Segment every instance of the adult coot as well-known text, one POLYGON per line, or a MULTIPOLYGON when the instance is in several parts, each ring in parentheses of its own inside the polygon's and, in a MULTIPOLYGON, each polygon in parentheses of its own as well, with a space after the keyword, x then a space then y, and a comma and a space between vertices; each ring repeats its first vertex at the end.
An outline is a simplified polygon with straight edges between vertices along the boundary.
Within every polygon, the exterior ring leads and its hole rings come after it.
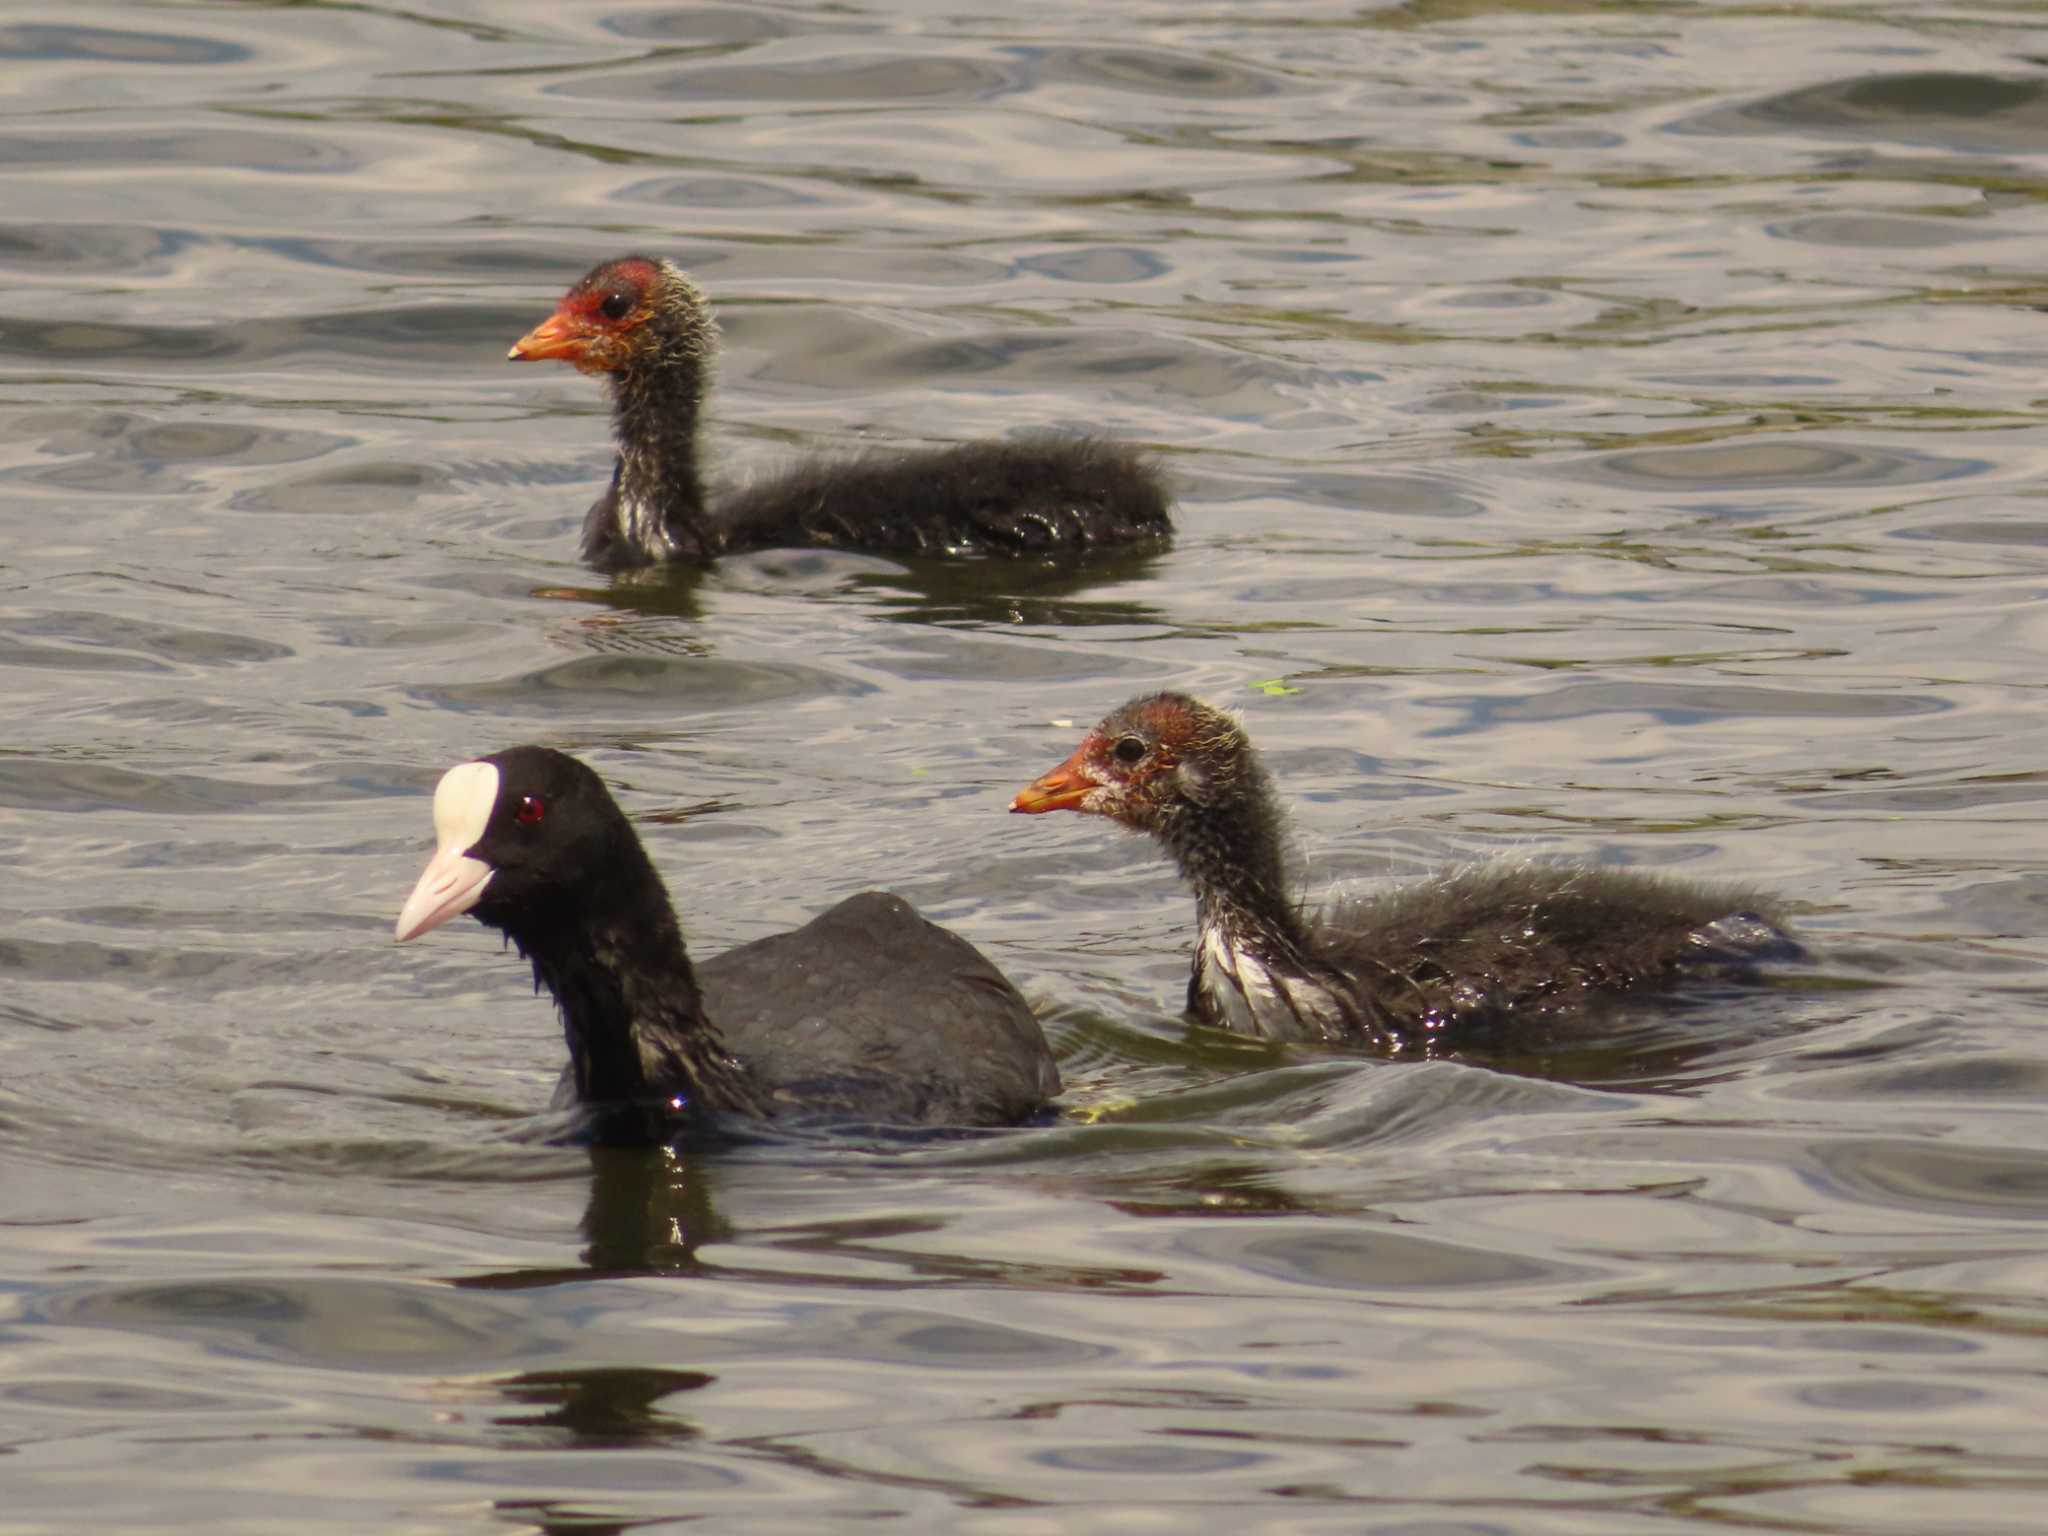
POLYGON ((1196 1020, 1244 1033, 1289 1040, 1316 1039, 1393 1053, 1451 1051, 1473 1044, 1530 1043, 1578 1019, 1599 1000, 1636 989, 1664 987, 1708 969, 1725 973, 1798 952, 1756 893, 1629 871, 1535 862, 1506 862, 1457 869, 1391 893, 1308 913, 1292 889, 1283 848, 1283 816, 1270 781, 1243 729, 1229 716, 1184 694, 1163 693, 1131 700, 1096 726, 1066 761, 1016 794, 1011 810, 1031 814, 1065 809, 1106 817, 1157 839, 1196 894, 1198 929, 1186 1006, 1196 1020))
POLYGON ((703 563, 729 551, 779 547, 829 547, 895 553, 1038 555, 1167 536, 1171 530, 1166 492, 1153 465, 1131 449, 1086 437, 971 442, 950 448, 811 462, 709 506, 700 470, 699 423, 718 332, 706 300, 683 271, 666 260, 627 255, 600 263, 568 291, 551 315, 511 347, 511 360, 558 359, 610 380, 619 450, 611 484, 586 516, 581 550, 599 569, 623 569, 671 561, 703 563))
POLYGON ((797 930, 751 942, 694 968, 665 886, 601 778, 578 760, 551 749, 525 745, 453 767, 439 780, 432 809, 438 847, 396 919, 396 939, 404 943, 466 911, 510 938, 559 1005, 570 1058, 555 1095, 555 1107, 591 1106, 590 1135, 606 1142, 663 1140, 692 1110, 766 1119, 800 1115, 922 1126, 1003 1126, 1030 1119, 1062 1086, 1051 1053, 1024 999, 994 965, 958 936, 925 920, 899 897, 874 891, 849 898, 797 930))

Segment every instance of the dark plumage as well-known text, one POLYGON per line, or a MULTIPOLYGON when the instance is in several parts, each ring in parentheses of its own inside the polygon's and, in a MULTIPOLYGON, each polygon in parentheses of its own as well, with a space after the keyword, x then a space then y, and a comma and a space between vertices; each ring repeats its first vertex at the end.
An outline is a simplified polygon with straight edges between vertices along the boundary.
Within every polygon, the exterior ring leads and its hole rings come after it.
POLYGON ((1038 437, 806 464, 709 506, 700 468, 699 419, 718 338, 705 298, 680 268, 664 260, 629 255, 599 264, 564 295, 552 315, 511 347, 512 360, 556 358, 611 381, 619 452, 611 484, 587 514, 581 548, 586 559, 602 569, 623 569, 669 561, 702 563, 731 551, 781 547, 828 547, 908 554, 1041 555, 1169 535, 1168 498, 1157 472, 1141 454, 1098 439, 1038 437))
POLYGON ((1307 914, 1293 891, 1283 852, 1283 817, 1268 777, 1242 728, 1232 718, 1186 695, 1166 693, 1132 700, 1102 721, 1067 761, 1018 793, 1011 809, 1028 814, 1063 809, 1104 816, 1156 838, 1196 893, 1199 925, 1186 1006, 1197 1020, 1241 1032, 1284 1039, 1319 1039, 1396 1053, 1452 1051, 1478 1045, 1531 1044, 1615 994, 1670 985, 1708 969, 1738 969, 1797 951, 1766 914, 1758 894, 1628 871, 1519 861, 1459 869, 1398 891, 1307 914))
POLYGON ((874 891, 851 897, 794 931, 764 938, 693 967, 664 885, 627 820, 595 772, 561 752, 529 745, 449 769, 434 795, 437 850, 397 918, 396 937, 402 943, 466 911, 508 935, 560 1007, 570 1059, 556 1094, 556 1107, 590 1106, 597 1140, 651 1142, 674 1132, 685 1109, 760 1118, 806 1115, 891 1124, 965 1126, 1014 1124, 1030 1118, 1061 1089, 1058 1072, 1037 1023, 1008 979, 965 940, 925 920, 897 896, 874 891))

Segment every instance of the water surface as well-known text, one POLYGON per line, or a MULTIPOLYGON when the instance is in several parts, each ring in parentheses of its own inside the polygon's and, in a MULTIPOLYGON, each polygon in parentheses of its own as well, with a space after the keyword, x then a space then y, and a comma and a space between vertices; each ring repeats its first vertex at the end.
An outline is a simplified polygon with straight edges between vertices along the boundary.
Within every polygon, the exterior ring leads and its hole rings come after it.
POLYGON ((2041 687, 2048 90, 2031 6, 1047 5, 1038 8, 446 4, 24 6, 0 20, 0 675, 11 732, 0 752, 0 1254, 6 1531, 830 1531, 875 1521, 1006 1536, 1077 1530, 1636 1536, 1637 1532, 2032 1533, 2048 1476, 2048 1071, 2037 1043, 2048 964, 2041 687), (758 1143, 709 1156, 594 1155, 539 1139, 561 1043, 547 1004, 476 924, 394 950, 388 925, 428 846, 427 791, 449 762, 526 739, 578 751, 617 785, 708 954, 885 883, 995 954, 1041 1009, 1070 1086, 1055 1128, 929 1144, 758 1143), (1128 694, 1166 686, 1241 709, 1293 804, 1304 880, 1339 894, 1476 856, 1560 856, 1764 883, 1793 902, 1814 958, 1765 992, 1708 997, 1559 1058, 1391 1066, 1189 1035, 1176 1016, 1192 906, 1146 846, 1079 818, 1007 818, 1007 797, 1128 694), (1155 449, 1182 498, 1175 546, 1073 571, 769 553, 658 581, 608 583, 574 563, 575 529, 609 469, 604 403, 588 379, 502 356, 591 261, 634 248, 682 260, 716 299, 727 340, 713 422, 721 472, 742 481, 802 453, 1081 427, 1155 449))

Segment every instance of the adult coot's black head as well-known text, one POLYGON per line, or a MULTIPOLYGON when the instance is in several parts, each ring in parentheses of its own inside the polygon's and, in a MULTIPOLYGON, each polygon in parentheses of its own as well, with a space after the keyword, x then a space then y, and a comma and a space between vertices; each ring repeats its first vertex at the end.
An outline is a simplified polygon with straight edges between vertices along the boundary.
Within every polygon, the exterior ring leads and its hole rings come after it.
POLYGON ((396 941, 406 942, 466 912, 504 932, 528 952, 585 927, 606 908, 622 908, 642 915, 668 907, 667 894, 631 826, 598 776, 580 761, 549 748, 517 747, 449 769, 436 787, 433 810, 437 849, 396 921, 396 941))

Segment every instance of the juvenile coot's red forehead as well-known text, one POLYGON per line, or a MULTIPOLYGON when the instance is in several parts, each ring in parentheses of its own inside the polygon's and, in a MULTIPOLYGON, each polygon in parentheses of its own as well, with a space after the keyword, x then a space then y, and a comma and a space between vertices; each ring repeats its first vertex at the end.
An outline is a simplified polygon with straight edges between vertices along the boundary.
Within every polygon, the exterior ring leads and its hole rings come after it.
POLYGON ((629 257, 603 263, 593 269, 570 290, 561 307, 579 312, 598 310, 610 294, 626 293, 636 308, 659 280, 659 272, 655 263, 647 258, 629 257))
POLYGON ((1163 694, 1133 701, 1104 722, 1101 731, 1112 738, 1124 732, 1136 732, 1162 743, 1175 744, 1185 740, 1197 725, 1196 706, 1186 696, 1163 694))

